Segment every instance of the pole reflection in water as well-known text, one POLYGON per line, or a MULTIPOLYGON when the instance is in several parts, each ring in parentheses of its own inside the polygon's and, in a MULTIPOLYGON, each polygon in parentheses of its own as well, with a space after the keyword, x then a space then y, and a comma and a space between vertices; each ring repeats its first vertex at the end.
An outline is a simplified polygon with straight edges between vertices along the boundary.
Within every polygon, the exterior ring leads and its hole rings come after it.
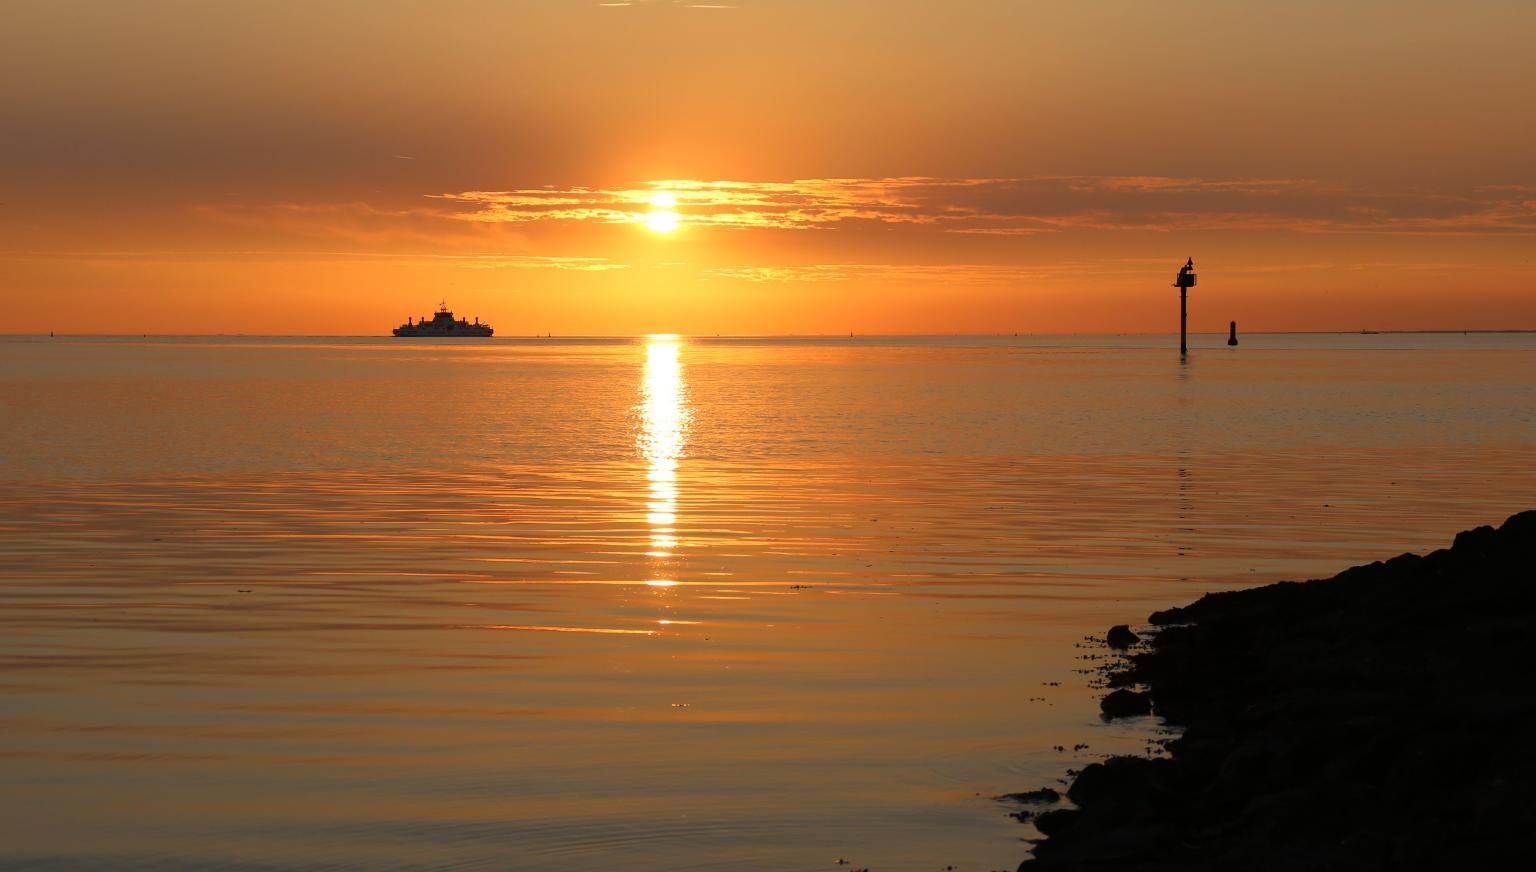
MULTIPOLYGON (((648 496, 646 517, 650 536, 648 556, 657 559, 652 574, 660 574, 679 544, 677 533, 678 465, 683 455, 690 416, 679 357, 680 343, 676 335, 656 335, 646 339, 646 360, 641 388, 640 430, 637 436, 637 451, 647 463, 648 496)), ((676 583, 662 578, 647 582, 655 586, 666 586, 676 583)))

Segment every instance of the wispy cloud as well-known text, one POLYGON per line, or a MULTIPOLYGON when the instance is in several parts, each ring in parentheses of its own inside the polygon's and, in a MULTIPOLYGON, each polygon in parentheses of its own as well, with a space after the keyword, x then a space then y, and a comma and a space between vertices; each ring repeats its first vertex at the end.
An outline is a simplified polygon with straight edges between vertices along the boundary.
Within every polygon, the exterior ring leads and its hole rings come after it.
POLYGON ((192 207, 200 218, 258 231, 269 241, 286 237, 304 247, 384 251, 400 250, 548 252, 545 230, 556 230, 566 244, 593 245, 592 239, 563 233, 560 227, 646 225, 659 210, 681 227, 727 232, 818 233, 879 231, 907 238, 922 234, 1001 238, 1100 233, 1218 232, 1424 236, 1536 236, 1536 186, 1518 183, 1435 191, 1372 190, 1306 179, 1208 179, 1164 176, 1056 176, 1025 178, 948 178, 913 176, 762 181, 657 179, 626 187, 550 187, 452 192, 386 205, 364 202, 298 203, 294 202, 218 203, 192 207))
POLYGON ((198 220, 225 225, 256 233, 269 240, 275 235, 304 240, 315 247, 336 246, 351 250, 432 250, 465 234, 454 234, 442 215, 419 207, 382 205, 361 201, 317 202, 257 202, 204 203, 192 205, 189 210, 198 220))
POLYGON ((762 283, 839 282, 861 280, 884 280, 897 279, 927 281, 941 281, 959 284, 1010 283, 1025 280, 1038 280, 1050 277, 1055 271, 1033 267, 981 264, 888 264, 830 263, 786 266, 742 266, 713 268, 703 271, 708 276, 762 283))
POLYGON ((472 191, 431 195, 449 205, 449 215, 463 221, 490 223, 569 222, 621 224, 646 222, 658 194, 670 194, 680 224, 740 230, 808 231, 860 225, 906 226, 939 232, 991 236, 1018 236, 1086 231, 1280 231, 1300 233, 1481 234, 1536 234, 1536 195, 1524 185, 1487 186, 1459 192, 1371 191, 1306 179, 1210 179, 1158 176, 1054 176, 1023 179, 915 177, 805 179, 782 182, 664 179, 629 188, 535 188, 506 191, 472 191))
MULTIPOLYGON (((823 263, 766 266, 746 265, 716 267, 701 271, 707 277, 763 284, 789 284, 855 282, 960 285, 998 285, 1015 286, 1021 283, 1079 282, 1085 278, 1100 281, 1108 277, 1145 277, 1151 268, 1159 272, 1168 266, 1169 258, 1115 258, 1086 261, 1056 261, 1034 264, 930 263, 823 263)), ((1226 266, 1223 271, 1229 274, 1312 273, 1327 271, 1461 272, 1494 268, 1474 261, 1410 262, 1372 261, 1313 261, 1226 266)))
POLYGON ((628 269, 631 265, 600 257, 560 256, 543 256, 495 253, 448 254, 424 252, 384 252, 290 249, 176 249, 172 250, 76 250, 49 252, 7 253, 0 256, 10 260, 139 262, 152 263, 199 261, 208 262, 263 261, 279 260, 306 261, 386 260, 404 262, 437 263, 469 269, 549 269, 594 272, 628 269))
POLYGON ((600 7, 612 8, 641 7, 645 6, 702 9, 734 9, 739 7, 733 4, 684 2, 680 0, 601 0, 596 5, 600 7))
POLYGON ((521 269, 554 269, 593 272, 627 269, 631 265, 597 257, 573 257, 510 255, 451 255, 444 258, 457 261, 461 266, 484 269, 512 268, 521 269))
POLYGON ((939 191, 995 184, 1005 180, 913 177, 873 179, 813 179, 784 182, 718 181, 675 179, 652 180, 637 188, 542 188, 507 191, 472 191, 434 196, 467 207, 459 216, 466 220, 488 222, 579 221, 620 224, 645 222, 658 195, 669 194, 683 223, 713 227, 798 230, 823 228, 845 222, 863 221, 893 224, 939 224, 960 216, 946 213, 952 208, 974 213, 974 209, 944 203, 939 191))

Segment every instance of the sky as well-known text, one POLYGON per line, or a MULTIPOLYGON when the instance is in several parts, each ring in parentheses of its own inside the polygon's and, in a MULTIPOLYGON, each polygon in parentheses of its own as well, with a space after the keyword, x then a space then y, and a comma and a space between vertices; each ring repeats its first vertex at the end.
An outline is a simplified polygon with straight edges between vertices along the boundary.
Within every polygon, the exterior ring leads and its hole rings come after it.
POLYGON ((0 0, 0 295, 6 332, 125 333, 378 334, 445 301, 459 314, 495 323, 498 335, 1140 332, 1177 330, 1176 269, 1192 255, 1201 279, 1191 296, 1191 329, 1222 332, 1233 319, 1245 330, 1536 329, 1536 9, 1529 0, 1289 2, 1210 0, 435 0, 254 1, 0 0))

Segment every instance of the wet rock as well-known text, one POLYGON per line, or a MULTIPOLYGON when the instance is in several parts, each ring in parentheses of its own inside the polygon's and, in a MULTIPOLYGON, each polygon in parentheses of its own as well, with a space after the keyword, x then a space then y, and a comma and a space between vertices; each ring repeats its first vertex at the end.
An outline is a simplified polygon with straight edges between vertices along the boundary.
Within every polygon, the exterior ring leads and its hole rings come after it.
POLYGON ((1111 692, 1102 700, 1100 705, 1102 716, 1107 719, 1111 719, 1150 714, 1152 709, 1152 697, 1147 693, 1122 688, 1111 692))
POLYGON ((1067 831, 1076 821, 1081 813, 1074 809, 1055 809, 1037 815, 1034 819, 1035 827, 1043 834, 1047 836, 1058 835, 1067 831))
POLYGON ((1137 757, 1120 756, 1086 766, 1078 775, 1068 790, 1068 797, 1075 803, 1086 808, 1091 808, 1102 803, 1109 796, 1148 792, 1153 783, 1155 772, 1164 762, 1137 757))
POLYGON ((1156 637, 1124 649, 1123 662, 1106 671, 1111 691, 1100 704, 1106 719, 1148 713, 1155 704, 1160 719, 1185 731, 1167 745, 1168 759, 1114 758, 1084 767, 1066 791, 1078 809, 1054 809, 1033 819, 1044 837, 1021 870, 1219 870, 1520 868, 1528 865, 1536 844, 1536 757, 1531 752, 1536 695, 1529 693, 1529 628, 1536 619, 1536 511, 1459 535, 1451 548, 1354 567, 1328 580, 1286 583, 1208 595, 1191 604, 1153 614, 1156 637))
POLYGON ((1112 626, 1106 635, 1106 642, 1112 649, 1123 650, 1130 648, 1140 641, 1140 637, 1125 624, 1112 626))
POLYGON ((1253 740, 1235 749, 1223 759, 1217 771, 1215 780, 1208 789, 1208 803, 1228 808, 1243 807, 1252 796, 1271 789, 1274 753, 1263 740, 1253 740))
POLYGON ((1458 533, 1453 541, 1452 551, 1465 553, 1486 550, 1490 547, 1497 536, 1497 531, 1493 527, 1484 525, 1476 528, 1458 533))
POLYGON ((1054 803, 1059 801, 1060 793, 1054 789, 1047 787, 1024 792, 1007 794, 997 797, 998 800, 1026 803, 1054 803))

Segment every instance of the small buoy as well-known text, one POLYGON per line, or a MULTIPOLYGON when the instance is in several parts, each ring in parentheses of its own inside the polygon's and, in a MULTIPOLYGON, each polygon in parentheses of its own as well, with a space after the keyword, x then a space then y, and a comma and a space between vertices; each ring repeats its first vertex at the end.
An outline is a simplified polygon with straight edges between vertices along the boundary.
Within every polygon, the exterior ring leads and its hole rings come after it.
POLYGON ((1229 337, 1227 341, 1228 346, 1238 346, 1237 331, 1237 325, 1235 320, 1230 322, 1229 333, 1229 337))

